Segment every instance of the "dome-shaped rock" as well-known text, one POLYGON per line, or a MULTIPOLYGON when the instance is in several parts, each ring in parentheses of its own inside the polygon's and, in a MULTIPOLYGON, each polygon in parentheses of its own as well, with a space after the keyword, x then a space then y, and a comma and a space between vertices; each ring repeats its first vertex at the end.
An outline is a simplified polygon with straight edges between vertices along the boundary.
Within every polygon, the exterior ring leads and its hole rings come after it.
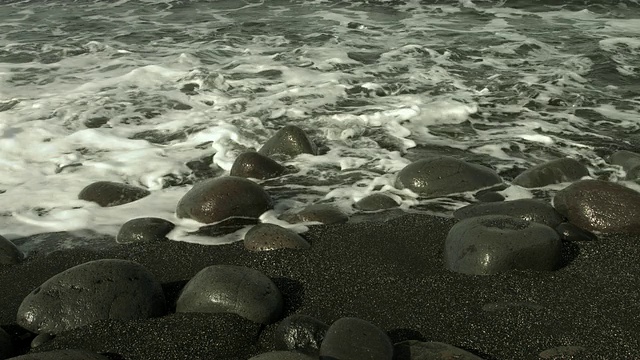
POLYGON ((258 152, 263 155, 268 156, 279 154, 294 157, 300 154, 305 153, 316 155, 317 153, 317 148, 314 143, 301 128, 293 125, 287 125, 274 134, 259 150, 258 152))
POLYGON ((520 199, 510 201, 472 204, 461 208, 453 212, 454 218, 461 219, 486 215, 507 215, 529 221, 540 223, 554 228, 563 222, 563 218, 555 209, 552 205, 542 200, 536 199, 520 199))
POLYGON ((22 261, 25 255, 16 247, 14 243, 0 235, 0 265, 7 265, 16 264, 22 261))
POLYGON ((481 165, 473 164, 447 156, 439 156, 418 160, 408 165, 399 172, 397 176, 395 186, 399 189, 409 189, 422 196, 441 196, 468 191, 477 190, 499 184, 503 181, 498 174, 491 169, 481 165))
POLYGON ((267 276, 256 270, 245 267, 228 265, 214 265, 203 269, 194 276, 184 287, 177 302, 176 312, 199 312, 222 313, 233 313, 257 323, 267 324, 278 320, 283 310, 283 298, 278 288, 267 276))
POLYGON ((327 331, 325 338, 321 345, 320 354, 320 359, 353 360, 392 360, 393 356, 393 346, 391 341, 385 333, 377 327, 369 322, 361 319, 353 318, 341 318, 332 324, 327 331))
POLYGON ((272 352, 266 353, 255 356, 248 360, 312 360, 316 359, 301 353, 285 351, 274 351, 272 352))
POLYGON ((6 360, 109 360, 109 358, 94 352, 83 350, 68 349, 64 350, 55 350, 46 352, 32 353, 8 359, 6 360))
POLYGON ((252 251, 266 251, 289 248, 290 249, 306 249, 310 248, 310 244, 302 237, 293 231, 274 224, 264 223, 253 226, 245 235, 244 240, 245 248, 252 251))
POLYGON ((78 198, 82 200, 94 202, 103 207, 108 207, 120 205, 132 202, 148 196, 150 193, 148 190, 134 186, 126 184, 107 181, 98 181, 87 186, 79 193, 78 198))
POLYGON ((495 274, 512 270, 556 270, 561 266, 562 256, 562 245, 558 235, 555 230, 545 225, 503 215, 487 215, 465 219, 454 225, 448 233, 445 243, 445 258, 446 266, 449 270, 461 273, 479 275, 495 274))
POLYGON ((132 219, 123 224, 116 238, 116 242, 124 244, 124 243, 143 242, 153 242, 167 240, 166 236, 175 226, 173 223, 164 219, 151 217, 147 217, 141 218, 132 219))
POLYGON ((239 155, 234 162, 230 171, 230 175, 247 178, 264 179, 270 179, 281 175, 285 172, 286 168, 274 160, 266 156, 256 152, 246 152, 239 155))
POLYGON ((442 359, 469 360, 483 360, 483 359, 475 355, 464 350, 448 344, 439 342, 424 342, 413 340, 408 340, 394 345, 395 353, 395 360, 438 360, 442 359))
POLYGON ((399 205, 396 201, 387 195, 380 193, 374 193, 363 198, 354 204, 354 208, 365 211, 374 211, 386 209, 395 208, 399 205))
POLYGON ((297 314, 288 317, 281 321, 275 331, 274 339, 276 349, 296 351, 315 356, 319 355, 320 346, 324 338, 329 326, 310 316, 297 314))
POLYGON ((88 262, 68 269, 52 277, 26 296, 19 308, 17 315, 17 323, 26 329, 36 333, 44 332, 53 334, 83 326, 102 319, 115 319, 122 320, 141 319, 163 315, 165 311, 165 299, 161 285, 155 280, 152 274, 141 265, 131 261, 111 259, 103 259, 88 262))
POLYGON ((541 187, 552 184, 573 181, 589 175, 587 168, 576 160, 571 158, 561 158, 538 165, 526 170, 515 178, 512 183, 521 187, 530 188, 541 187))
POLYGON ((286 214, 282 216, 282 219, 290 223, 307 222, 320 222, 324 224, 329 224, 344 223, 348 221, 349 217, 336 207, 329 204, 314 204, 306 207, 298 213, 292 214, 286 214))
POLYGON ((636 234, 640 233, 640 193, 635 191, 620 184, 597 180, 583 180, 572 184, 566 188, 556 193, 553 202, 557 211, 564 216, 573 224, 583 229, 608 233, 631 233, 636 234))
POLYGON ((241 217, 252 217, 257 218, 266 211, 272 208, 272 202, 270 196, 256 183, 245 178, 228 176, 208 180, 198 183, 184 195, 177 205, 176 213, 179 218, 190 218, 203 223, 212 223, 236 216, 241 217))

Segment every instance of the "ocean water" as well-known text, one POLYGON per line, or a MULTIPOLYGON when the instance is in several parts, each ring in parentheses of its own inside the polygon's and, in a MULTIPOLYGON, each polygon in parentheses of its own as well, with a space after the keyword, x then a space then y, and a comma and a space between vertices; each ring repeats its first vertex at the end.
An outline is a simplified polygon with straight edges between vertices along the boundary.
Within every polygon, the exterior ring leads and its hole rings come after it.
MULTIPOLYGON (((466 195, 428 200, 393 187, 396 172, 424 154, 446 154, 494 168, 507 182, 527 167, 567 155, 587 164, 592 177, 621 182, 622 170, 607 163, 607 156, 618 149, 640 150, 640 3, 632 0, 594 1, 469 0, 453 1, 335 1, 331 0, 217 1, 140 0, 98 1, 5 1, 0 2, 0 234, 10 239, 51 232, 89 230, 114 236, 122 224, 133 217, 158 216, 179 224, 171 239, 207 243, 234 241, 233 237, 214 239, 186 235, 199 224, 175 219, 175 205, 196 180, 226 175, 239 153, 258 148, 283 125, 294 124, 306 130, 323 151, 320 156, 302 155, 284 163, 297 171, 262 185, 274 194, 276 208, 263 219, 272 222, 279 214, 319 202, 332 203, 351 214, 353 203, 372 192, 384 191, 402 202, 402 209, 446 214, 469 201, 466 195), (82 187, 101 179, 147 187, 152 194, 141 200, 111 209, 76 199, 82 187)), ((548 198, 566 183, 532 191, 512 186, 502 192, 509 199, 532 197, 548 198)))

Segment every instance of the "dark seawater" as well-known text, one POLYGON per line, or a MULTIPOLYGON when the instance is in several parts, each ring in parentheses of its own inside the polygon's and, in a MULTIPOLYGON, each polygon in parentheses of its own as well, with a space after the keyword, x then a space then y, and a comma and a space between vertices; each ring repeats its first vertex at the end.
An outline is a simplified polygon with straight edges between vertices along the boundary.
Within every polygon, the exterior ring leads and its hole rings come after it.
MULTIPOLYGON (((274 215, 315 202, 331 202, 351 214, 353 202, 380 189, 401 200, 403 209, 446 213, 466 203, 465 195, 451 199, 422 199, 393 187, 396 173, 414 159, 427 154, 447 154, 494 168, 508 181, 525 168, 566 155, 585 163, 593 177, 617 181, 624 175, 620 168, 607 164, 607 156, 619 149, 639 150, 640 62, 640 5, 637 1, 326 1, 8 1, 0 2, 0 221, 0 227, 7 238, 47 232, 89 229, 113 235, 128 218, 155 215, 175 221, 175 205, 193 182, 203 177, 225 175, 239 153, 260 147, 276 130, 289 123, 304 128, 324 151, 319 157, 304 156, 285 162, 299 171, 263 185, 279 191, 274 215), (84 185, 100 180, 125 182, 150 188, 152 196, 114 209, 99 208, 76 199, 84 185), (190 166, 195 160, 205 164, 206 171, 196 171, 190 166)), ((551 196, 561 185, 532 192, 513 186, 502 192, 508 199, 551 196)))

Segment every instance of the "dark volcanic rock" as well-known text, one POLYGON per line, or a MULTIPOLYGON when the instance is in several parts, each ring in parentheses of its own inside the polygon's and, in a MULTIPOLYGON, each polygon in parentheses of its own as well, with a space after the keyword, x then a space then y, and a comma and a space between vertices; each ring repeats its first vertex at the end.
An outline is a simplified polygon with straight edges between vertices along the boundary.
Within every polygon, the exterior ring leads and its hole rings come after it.
POLYGON ((183 196, 177 206, 176 213, 179 218, 190 218, 203 223, 213 223, 233 216, 258 218, 264 212, 272 208, 272 202, 270 196, 257 184, 245 178, 228 176, 204 181, 197 184, 183 196))
POLYGON ((379 193, 374 193, 363 198, 354 204, 355 208, 365 211, 374 211, 393 208, 398 207, 399 204, 393 199, 385 194, 379 193))
POLYGON ((13 346, 10 335, 4 330, 5 329, 0 328, 0 360, 6 359, 6 358, 10 357, 13 353, 13 346))
POLYGON ((47 352, 35 353, 20 356, 9 359, 11 360, 109 360, 109 358, 99 354, 93 352, 82 350, 68 349, 70 350, 56 350, 47 352))
POLYGON ((55 335, 50 334, 46 333, 41 333, 34 337, 29 346, 33 349, 39 347, 55 338, 55 335))
POLYGON ((408 165, 399 172, 396 179, 396 187, 400 189, 407 188, 423 196, 441 196, 468 191, 477 190, 495 185, 502 184, 502 180, 498 174, 491 169, 481 165, 473 164, 447 156, 439 156, 416 161, 408 165))
POLYGON ((394 360, 444 360, 449 359, 454 360, 481 360, 483 359, 464 350, 451 345, 439 342, 424 342, 412 340, 408 340, 394 345, 394 360))
POLYGON ((138 218, 127 221, 121 228, 116 238, 116 242, 121 243, 144 242, 162 241, 167 240, 166 235, 176 226, 172 223, 164 219, 151 217, 146 217, 144 218, 138 218))
POLYGON ((299 212, 294 214, 286 214, 282 216, 282 219, 290 223, 307 222, 320 222, 324 224, 329 224, 344 223, 348 221, 349 217, 336 207, 328 204, 316 204, 308 206, 299 212))
POLYGON ((232 233, 251 225, 255 225, 260 223, 260 220, 258 218, 248 217, 229 217, 222 221, 213 224, 200 227, 197 231, 192 233, 198 235, 216 237, 232 233))
POLYGON ((82 200, 94 202, 103 207, 108 207, 120 205, 132 202, 148 196, 151 193, 145 189, 126 184, 107 181, 98 181, 87 186, 79 193, 78 198, 82 200))
POLYGON ((625 150, 620 150, 611 155, 610 160, 610 164, 621 166, 626 173, 626 179, 637 179, 640 175, 640 154, 633 152, 625 150))
POLYGON ((7 265, 16 264, 22 261, 24 254, 18 249, 14 243, 0 235, 0 265, 7 265))
POLYGON ((321 345, 320 352, 320 358, 328 360, 332 359, 341 360, 392 360, 393 356, 393 345, 387 335, 377 327, 369 322, 361 319, 345 317, 337 320, 330 326, 321 345))
POLYGON ((274 134, 260 149, 258 152, 263 155, 268 156, 279 154, 294 157, 300 154, 305 153, 316 155, 317 151, 316 145, 314 143, 301 128, 293 125, 287 125, 274 134))
POLYGON ((583 229, 608 233, 631 233, 636 234, 640 233, 640 193, 619 184, 597 180, 580 180, 555 194, 554 205, 558 212, 565 216, 571 223, 583 229))
POLYGON ((320 346, 324 338, 329 326, 311 316, 295 314, 286 318, 276 328, 274 337, 276 349, 298 351, 310 355, 317 356, 320 350, 320 346))
POLYGON ((285 351, 274 351, 272 352, 266 353, 255 356, 248 360, 312 360, 316 359, 301 353, 285 351))
POLYGON ((597 236, 591 232, 580 228, 573 224, 567 222, 563 222, 555 228, 561 239, 565 241, 593 241, 597 240, 597 236))
POLYGON ((162 288, 149 271, 139 264, 127 260, 104 259, 88 262, 68 269, 52 277, 30 293, 23 301, 17 313, 17 323, 26 329, 36 333, 44 332, 54 334, 67 330, 86 325, 101 319, 131 320, 163 315, 165 311, 165 300, 162 288))
POLYGON ((283 298, 278 288, 267 276, 256 270, 247 267, 227 265, 214 265, 203 269, 194 276, 185 286, 177 302, 176 312, 234 313, 257 323, 268 324, 278 320, 283 310, 283 298))
POLYGON ((253 251, 266 251, 289 248, 290 249, 306 249, 310 248, 310 244, 302 237, 293 231, 274 224, 264 223, 256 225, 247 232, 244 238, 244 244, 246 249, 253 251))
POLYGON ((504 201, 505 197, 501 194, 495 191, 481 191, 474 195, 474 197, 479 201, 488 203, 489 202, 497 202, 504 201))
POLYGON ((552 184, 577 180, 589 175, 587 168, 572 158, 562 158, 535 166, 525 171, 516 177, 512 183, 526 188, 540 187, 552 184))
POLYGON ((517 269, 544 270, 556 270, 561 266, 562 256, 562 245, 558 235, 555 230, 547 226, 537 223, 525 221, 514 217, 502 215, 487 215, 465 219, 453 226, 447 237, 445 245, 445 261, 448 269, 457 272, 476 275, 486 275, 499 273, 517 269))
POLYGON ((507 215, 522 219, 527 221, 531 221, 543 224, 553 228, 559 225, 564 219, 555 209, 552 205, 542 200, 534 199, 521 199, 511 201, 473 204, 466 206, 455 211, 453 214, 457 219, 463 219, 486 215, 507 215))
POLYGON ((285 172, 286 168, 274 160, 266 156, 256 152, 246 152, 239 155, 234 162, 230 171, 231 176, 260 179, 270 179, 281 175, 285 172))

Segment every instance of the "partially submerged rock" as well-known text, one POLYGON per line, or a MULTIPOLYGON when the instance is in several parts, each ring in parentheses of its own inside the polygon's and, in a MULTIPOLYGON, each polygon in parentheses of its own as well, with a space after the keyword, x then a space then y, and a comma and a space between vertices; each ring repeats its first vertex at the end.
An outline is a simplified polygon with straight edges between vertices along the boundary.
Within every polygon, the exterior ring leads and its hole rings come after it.
POLYGON ((253 226, 245 235, 244 240, 245 248, 252 251, 268 251, 282 249, 306 249, 310 248, 310 244, 303 238, 295 232, 274 224, 264 223, 253 226))
POLYGON ((291 214, 286 214, 282 216, 282 219, 290 223, 307 222, 320 222, 324 224, 331 224, 344 223, 348 221, 349 217, 336 207, 329 204, 312 204, 297 213, 291 214))
POLYGON ((585 176, 589 175, 587 168, 576 160, 571 158, 561 158, 538 165, 526 170, 515 178, 512 183, 527 188, 541 187, 552 184, 578 180, 585 176))
POLYGON ((308 154, 317 155, 317 148, 315 144, 301 128, 293 125, 287 125, 278 131, 259 149, 259 153, 266 156, 277 155, 285 155, 290 157, 294 157, 300 154, 306 153, 308 154))
POLYGON ((563 217, 555 210, 553 206, 545 201, 537 199, 520 199, 509 201, 473 204, 466 206, 454 211, 453 215, 458 219, 464 219, 472 217, 476 217, 486 215, 506 215, 516 217, 523 220, 537 222, 554 228, 564 221, 563 217))
POLYGON ((246 152, 239 155, 234 162, 230 171, 231 176, 260 179, 270 179, 281 175, 285 172, 286 168, 274 160, 266 156, 256 152, 246 152))
POLYGON ((363 198, 354 204, 354 208, 365 211, 375 211, 393 208, 400 206, 396 201, 389 196, 382 193, 374 193, 363 198))
POLYGON ((107 181, 98 181, 87 186, 79 193, 78 198, 82 200, 94 202, 103 207, 107 207, 116 206, 129 203, 138 200, 147 196, 151 193, 148 190, 134 186, 126 184, 107 181))
POLYGON ((128 220, 121 228, 116 238, 116 242, 124 244, 124 243, 143 242, 154 242, 167 240, 166 235, 173 230, 175 226, 173 223, 164 219, 151 217, 146 217, 128 220))

